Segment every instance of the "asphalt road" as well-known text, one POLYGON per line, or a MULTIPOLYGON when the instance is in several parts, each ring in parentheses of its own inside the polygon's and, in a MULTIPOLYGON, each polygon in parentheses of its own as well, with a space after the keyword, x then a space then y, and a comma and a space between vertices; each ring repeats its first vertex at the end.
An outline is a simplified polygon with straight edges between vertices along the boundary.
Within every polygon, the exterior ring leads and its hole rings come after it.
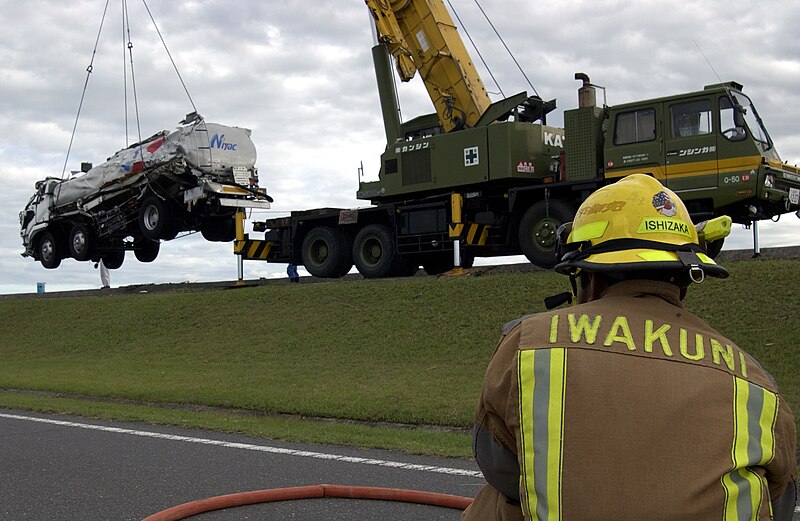
MULTIPOLYGON (((138 520, 170 507, 199 499, 245 491, 324 484, 401 488, 473 497, 484 482, 475 464, 465 460, 412 456, 385 451, 294 444, 212 432, 130 423, 112 422, 0 409, 0 520, 138 520)), ((201 521, 238 519, 349 520, 379 519, 406 520, 458 520, 459 510, 382 501, 320 498, 234 508, 192 517, 201 521)))

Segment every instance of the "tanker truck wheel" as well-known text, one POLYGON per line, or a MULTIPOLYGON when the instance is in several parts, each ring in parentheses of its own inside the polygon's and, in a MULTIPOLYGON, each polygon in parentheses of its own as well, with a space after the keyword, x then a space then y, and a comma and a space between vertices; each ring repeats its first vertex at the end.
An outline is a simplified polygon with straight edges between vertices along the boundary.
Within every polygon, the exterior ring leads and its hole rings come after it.
POLYGON ((148 263, 154 261, 158 256, 160 249, 160 243, 161 242, 147 239, 138 239, 134 241, 134 254, 137 260, 143 263, 148 263))
POLYGON ((350 269, 353 264, 347 239, 343 232, 334 228, 322 226, 314 228, 307 234, 303 241, 301 254, 302 262, 308 272, 315 277, 324 278, 336 278, 344 276, 350 269))
POLYGON ((92 257, 94 246, 94 237, 90 228, 86 224, 78 223, 73 226, 69 235, 69 250, 72 257, 79 261, 84 261, 88 260, 92 257))
POLYGON ((552 200, 546 201, 542 200, 535 203, 524 214, 520 222, 518 238, 521 250, 530 262, 540 267, 548 269, 554 267, 557 262, 556 255, 557 231, 560 225, 573 220, 575 213, 569 204, 558 200, 552 200))
POLYGON ((125 250, 121 249, 117 250, 108 251, 102 254, 101 258, 105 267, 109 269, 116 269, 120 268, 124 261, 125 255, 125 250))
POLYGON ((43 267, 47 269, 54 269, 59 266, 64 255, 64 249, 63 242, 57 234, 50 231, 44 231, 38 241, 37 250, 39 259, 43 267))
POLYGON ((169 240, 174 239, 177 234, 177 230, 174 224, 168 203, 164 200, 152 194, 145 197, 140 207, 138 220, 141 233, 146 239, 155 240, 162 239, 169 240))

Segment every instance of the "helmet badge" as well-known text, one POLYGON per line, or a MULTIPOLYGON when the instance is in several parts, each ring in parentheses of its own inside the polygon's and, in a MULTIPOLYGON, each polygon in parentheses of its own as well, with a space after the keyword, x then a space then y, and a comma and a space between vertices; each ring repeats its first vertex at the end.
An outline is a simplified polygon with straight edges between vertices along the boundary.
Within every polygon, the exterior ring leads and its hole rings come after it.
POLYGON ((660 190, 653 198, 652 203, 656 210, 667 217, 671 217, 675 215, 677 211, 677 209, 670 197, 666 192, 660 190))

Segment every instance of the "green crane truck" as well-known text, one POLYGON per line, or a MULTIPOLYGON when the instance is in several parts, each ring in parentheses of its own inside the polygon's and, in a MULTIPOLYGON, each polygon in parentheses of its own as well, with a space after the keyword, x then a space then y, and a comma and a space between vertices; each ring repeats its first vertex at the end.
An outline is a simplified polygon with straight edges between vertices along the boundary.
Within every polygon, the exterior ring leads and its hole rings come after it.
MULTIPOLYGON (((341 277, 354 266, 366 278, 409 275, 422 266, 430 275, 451 269, 456 261, 468 268, 475 258, 524 254, 531 262, 542 267, 553 267, 557 227, 572 219, 580 203, 593 191, 631 173, 650 174, 682 197, 696 222, 727 214, 737 223, 747 224, 800 209, 800 170, 782 163, 760 116, 740 84, 730 82, 706 86, 704 90, 612 106, 596 106, 596 88, 585 74, 579 74, 578 108, 564 111, 564 129, 546 125, 546 115, 555 109, 555 102, 522 93, 491 103, 441 1, 366 1, 375 19, 380 42, 372 49, 387 138, 378 181, 359 183, 357 197, 372 204, 358 209, 327 208, 292 212, 290 216, 253 223, 255 231, 265 231, 264 242, 240 236, 233 249, 244 258, 303 265, 315 277, 341 277), (418 70, 438 111, 403 123, 399 120, 389 55, 393 56, 401 79, 408 80, 418 70)), ((721 240, 708 246, 712 256, 723 246, 721 240)))

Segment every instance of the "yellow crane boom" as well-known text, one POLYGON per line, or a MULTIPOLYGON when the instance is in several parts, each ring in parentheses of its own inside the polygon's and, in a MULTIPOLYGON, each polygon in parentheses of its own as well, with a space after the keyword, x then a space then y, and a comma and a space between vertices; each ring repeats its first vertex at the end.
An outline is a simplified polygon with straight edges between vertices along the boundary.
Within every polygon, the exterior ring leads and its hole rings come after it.
POLYGON ((445 131, 474 126, 491 102, 483 84, 449 14, 441 0, 364 0, 374 16, 379 39, 394 57, 398 73, 402 81, 409 81, 418 70, 445 131))

